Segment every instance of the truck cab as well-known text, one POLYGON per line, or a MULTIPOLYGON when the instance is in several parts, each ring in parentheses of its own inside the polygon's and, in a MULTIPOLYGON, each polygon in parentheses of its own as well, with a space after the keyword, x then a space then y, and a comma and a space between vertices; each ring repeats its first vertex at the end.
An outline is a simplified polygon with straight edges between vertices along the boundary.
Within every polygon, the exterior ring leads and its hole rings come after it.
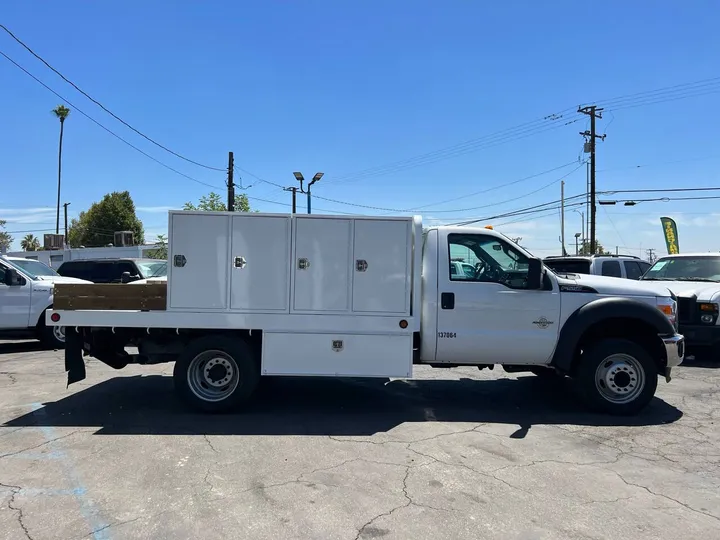
POLYGON ((46 326, 44 314, 53 304, 53 288, 55 283, 90 283, 84 280, 64 277, 57 274, 53 269, 41 262, 29 259, 16 257, 0 257, 0 334, 9 337, 25 337, 29 335, 37 338, 47 345, 56 348, 64 347, 64 327, 46 326))

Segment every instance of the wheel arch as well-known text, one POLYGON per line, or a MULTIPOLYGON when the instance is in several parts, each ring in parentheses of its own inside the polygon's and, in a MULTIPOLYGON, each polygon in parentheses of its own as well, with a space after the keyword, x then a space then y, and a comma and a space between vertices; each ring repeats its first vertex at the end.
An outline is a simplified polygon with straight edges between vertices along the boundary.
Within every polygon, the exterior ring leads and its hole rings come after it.
POLYGON ((660 368, 666 360, 664 348, 659 336, 675 334, 675 329, 663 313, 649 304, 629 298, 602 298, 586 304, 578 309, 568 318, 560 332, 557 346, 550 364, 563 372, 572 372, 579 358, 581 349, 589 343, 605 338, 624 338, 637 342, 650 351, 660 368))
POLYGON ((41 327, 46 325, 45 320, 45 316, 48 310, 52 309, 53 307, 53 302, 51 301, 49 305, 42 310, 41 310, 39 315, 34 325, 32 325, 36 328, 40 329, 41 327))

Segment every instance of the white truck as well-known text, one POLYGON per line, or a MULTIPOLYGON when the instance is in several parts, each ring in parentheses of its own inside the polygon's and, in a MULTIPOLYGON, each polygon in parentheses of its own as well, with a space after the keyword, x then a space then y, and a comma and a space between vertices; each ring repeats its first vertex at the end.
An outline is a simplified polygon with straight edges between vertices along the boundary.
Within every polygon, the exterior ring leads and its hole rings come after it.
POLYGON ((676 295, 678 304, 678 329, 685 336, 688 354, 709 353, 711 358, 718 362, 720 355, 720 254, 707 252, 668 255, 660 257, 645 274, 641 279, 644 282, 651 282, 668 288, 676 295))
POLYGON ((89 284, 89 281, 60 276, 53 269, 41 262, 25 258, 0 256, 0 337, 19 338, 30 336, 41 340, 45 345, 55 348, 64 347, 64 330, 62 326, 46 325, 45 311, 53 306, 53 287, 55 283, 89 284))
POLYGON ((120 370, 129 363, 152 364, 174 361, 174 384, 182 400, 202 411, 224 411, 250 399, 262 376, 412 377, 414 363, 440 368, 504 365, 505 371, 568 375, 591 408, 613 414, 636 414, 653 398, 659 374, 669 381, 671 369, 683 362, 684 340, 676 331, 676 302, 666 287, 601 276, 573 275, 561 278, 544 267, 541 261, 503 235, 488 228, 434 227, 423 230, 420 218, 258 214, 171 211, 169 215, 169 270, 166 284, 56 286, 56 308, 47 314, 47 325, 66 325, 65 363, 69 384, 85 378, 84 353, 120 370), (450 273, 451 261, 461 259, 477 268, 473 278, 450 273))

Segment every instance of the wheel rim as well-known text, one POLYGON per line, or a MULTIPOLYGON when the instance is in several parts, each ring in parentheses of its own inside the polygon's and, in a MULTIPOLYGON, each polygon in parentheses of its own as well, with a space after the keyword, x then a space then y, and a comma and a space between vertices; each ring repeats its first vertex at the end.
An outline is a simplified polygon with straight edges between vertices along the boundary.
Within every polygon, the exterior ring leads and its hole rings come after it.
POLYGON ((52 332, 53 336, 58 342, 65 343, 65 328, 62 326, 55 326, 51 327, 53 328, 52 332))
POLYGON ((595 374, 595 384, 598 391, 606 401, 620 404, 630 402, 637 398, 643 390, 645 385, 645 372, 638 360, 631 356, 624 354, 614 354, 606 358, 598 367, 595 374))
POLYGON ((191 362, 187 372, 187 379, 189 387, 195 396, 204 401, 217 402, 228 398, 236 389, 240 380, 238 365, 233 358, 225 352, 217 350, 210 350, 197 355, 191 362))

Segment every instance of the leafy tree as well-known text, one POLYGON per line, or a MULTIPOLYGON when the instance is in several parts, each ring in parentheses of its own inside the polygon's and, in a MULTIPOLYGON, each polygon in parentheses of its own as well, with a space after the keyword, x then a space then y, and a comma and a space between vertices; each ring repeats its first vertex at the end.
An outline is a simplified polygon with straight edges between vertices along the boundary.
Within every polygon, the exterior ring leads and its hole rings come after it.
POLYGON ((148 257, 154 259, 162 259, 166 260, 168 257, 168 249, 166 236, 162 234, 158 234, 157 239, 155 243, 155 249, 149 250, 147 253, 148 257))
POLYGON ((22 249, 25 251, 38 251, 41 247, 39 239, 31 233, 28 234, 22 239, 20 244, 22 249))
POLYGON ((13 241, 13 237, 7 232, 2 230, 6 224, 6 220, 0 220, 0 249, 9 250, 11 245, 13 241))
MULTIPOLYGON (((214 192, 212 192, 207 195, 202 196, 197 204, 190 202, 185 203, 182 210, 195 211, 193 210, 208 211, 227 211, 227 206, 222 196, 214 192)), ((250 206, 248 198, 245 194, 237 194, 235 197, 235 211, 240 212, 250 212, 250 206)))
MULTIPOLYGON (((588 255, 592 254, 591 249, 590 240, 587 239, 582 242, 582 244, 579 250, 579 255, 588 255)), ((601 255, 606 255, 611 253, 605 249, 600 242, 596 240, 596 248, 595 253, 601 255)))
POLYGON ((114 242, 114 232, 121 231, 132 231, 134 235, 134 241, 135 245, 144 244, 144 229, 142 223, 136 215, 134 203, 128 191, 107 193, 101 201, 92 204, 87 211, 80 212, 78 218, 72 218, 68 233, 68 242, 71 247, 94 247, 106 245, 114 242))

